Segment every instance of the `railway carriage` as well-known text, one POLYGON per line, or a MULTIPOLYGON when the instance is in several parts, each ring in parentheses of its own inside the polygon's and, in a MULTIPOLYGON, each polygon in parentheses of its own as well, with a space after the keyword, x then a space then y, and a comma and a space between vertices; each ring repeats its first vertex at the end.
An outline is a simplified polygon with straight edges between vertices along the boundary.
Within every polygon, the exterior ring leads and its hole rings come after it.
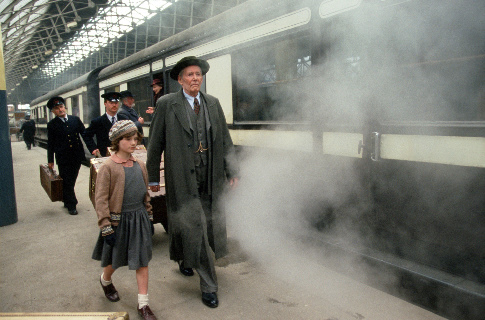
POLYGON ((304 161, 317 158, 323 171, 326 163, 338 164, 356 173, 355 178, 364 191, 356 197, 350 196, 343 204, 322 206, 305 216, 322 240, 338 250, 352 252, 375 266, 384 266, 401 276, 403 289, 418 303, 452 317, 479 318, 484 312, 485 276, 485 45, 483 34, 485 4, 481 1, 427 1, 327 0, 321 1, 251 0, 109 66, 97 70, 34 101, 32 105, 34 119, 48 121, 45 103, 49 97, 59 94, 67 98, 69 112, 78 112, 85 123, 105 111, 99 96, 108 91, 131 90, 135 95, 137 112, 145 118, 145 136, 148 136, 150 116, 144 111, 155 103, 149 86, 154 78, 163 79, 165 94, 179 90, 179 84, 169 78, 169 71, 181 57, 192 55, 208 60, 211 69, 205 76, 202 90, 219 98, 235 145, 243 151, 256 148, 286 157, 296 155, 304 161), (325 237, 340 220, 347 220, 345 208, 360 200, 367 204, 358 217, 361 244, 350 243, 340 246, 325 237))

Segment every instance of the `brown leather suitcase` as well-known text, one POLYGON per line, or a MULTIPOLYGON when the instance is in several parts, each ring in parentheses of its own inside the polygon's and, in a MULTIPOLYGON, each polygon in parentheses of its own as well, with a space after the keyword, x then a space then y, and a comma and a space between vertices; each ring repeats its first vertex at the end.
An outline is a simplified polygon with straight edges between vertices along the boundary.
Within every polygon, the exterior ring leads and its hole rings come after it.
MULTIPOLYGON (((150 202, 153 208, 152 210, 153 214, 154 223, 161 223, 166 231, 168 231, 168 222, 166 204, 165 197, 164 170, 162 169, 160 172, 160 191, 155 193, 150 190, 149 189, 149 193, 151 198, 150 202)), ((90 160, 91 164, 90 169, 89 192, 89 196, 94 208, 95 206, 95 195, 96 181, 97 173, 102 164, 108 157, 101 158, 93 158, 90 160)), ((132 153, 136 158, 145 163, 147 158, 146 150, 144 146, 138 146, 137 149, 132 153)), ((163 161, 161 167, 163 168, 163 161)))
POLYGON ((55 170, 50 170, 47 164, 40 164, 40 178, 41 184, 52 202, 59 201, 63 201, 63 188, 62 186, 63 182, 61 177, 57 174, 55 170))
POLYGON ((93 205, 94 208, 95 206, 95 191, 96 183, 97 171, 98 173, 100 167, 105 160, 109 158, 110 157, 103 157, 101 158, 94 158, 90 159, 90 168, 89 189, 89 197, 93 205))
POLYGON ((71 320, 129 320, 129 314, 126 312, 72 312, 74 313, 66 312, 60 312, 56 313, 0 313, 0 320, 37 320, 48 319, 71 320))

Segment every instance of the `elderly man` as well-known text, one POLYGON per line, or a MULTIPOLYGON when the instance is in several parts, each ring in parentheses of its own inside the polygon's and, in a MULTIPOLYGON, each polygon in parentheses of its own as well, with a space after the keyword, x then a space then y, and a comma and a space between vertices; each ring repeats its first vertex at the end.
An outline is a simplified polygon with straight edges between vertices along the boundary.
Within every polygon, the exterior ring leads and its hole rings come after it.
POLYGON ((77 214, 76 206, 78 202, 76 197, 74 188, 82 162, 86 160, 83 146, 80 135, 84 132, 85 128, 79 117, 67 114, 65 106, 65 100, 61 97, 53 97, 47 103, 47 107, 53 112, 56 117, 47 123, 48 141, 47 153, 48 159, 48 165, 50 169, 54 169, 54 154, 58 167, 60 176, 63 180, 63 198, 64 206, 72 216, 77 214))
POLYGON ((227 237, 224 213, 217 206, 227 181, 234 188, 238 183, 234 147, 228 129, 223 111, 218 99, 210 95, 200 92, 203 76, 209 69, 209 62, 193 57, 185 57, 178 62, 170 72, 170 77, 181 84, 182 89, 178 92, 162 96, 157 102, 157 107, 151 124, 147 160, 147 166, 151 191, 159 191, 161 154, 164 152, 165 177, 170 241, 170 258, 180 263, 180 269, 194 268, 199 273, 203 304, 213 308, 218 306, 217 292, 218 288, 213 255, 217 259, 227 254, 227 237))
POLYGON ((135 109, 132 108, 135 106, 135 99, 133 94, 130 91, 126 90, 121 92, 120 91, 122 105, 119 111, 118 110, 118 115, 122 117, 127 120, 132 120, 136 125, 139 132, 143 135, 143 129, 142 125, 144 124, 144 119, 138 115, 135 109))
POLYGON ((121 94, 117 92, 107 92, 100 96, 104 98, 105 114, 92 120, 89 126, 82 135, 88 149, 94 155, 106 157, 108 153, 108 147, 110 147, 111 143, 109 139, 109 132, 112 126, 119 120, 129 120, 122 115, 117 115, 121 94), (96 141, 92 138, 96 135, 96 141))

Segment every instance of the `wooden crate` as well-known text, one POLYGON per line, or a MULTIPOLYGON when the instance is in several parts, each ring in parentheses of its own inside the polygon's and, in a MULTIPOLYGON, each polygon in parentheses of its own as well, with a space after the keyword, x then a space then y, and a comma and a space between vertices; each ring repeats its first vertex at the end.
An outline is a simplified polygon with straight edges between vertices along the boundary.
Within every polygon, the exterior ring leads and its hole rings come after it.
POLYGON ((42 186, 51 200, 52 202, 59 201, 63 201, 63 191, 62 186, 63 182, 61 177, 57 174, 55 170, 50 170, 47 164, 40 164, 40 181, 42 186))

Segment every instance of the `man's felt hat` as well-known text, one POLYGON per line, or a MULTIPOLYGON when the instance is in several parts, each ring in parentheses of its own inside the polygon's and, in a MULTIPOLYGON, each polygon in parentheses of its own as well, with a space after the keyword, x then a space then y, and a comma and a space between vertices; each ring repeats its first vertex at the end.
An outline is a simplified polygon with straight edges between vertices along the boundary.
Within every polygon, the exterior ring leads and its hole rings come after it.
POLYGON ((126 90, 121 92, 120 91, 121 99, 123 99, 129 97, 135 98, 134 97, 134 96, 130 91, 126 90))
POLYGON ((48 100, 47 105, 47 106, 50 110, 55 107, 59 105, 65 105, 65 103, 64 98, 56 96, 58 97, 54 97, 48 100))
POLYGON ((152 84, 149 86, 160 85, 158 86, 163 86, 163 83, 161 79, 159 79, 155 78, 154 80, 153 78, 152 84))
POLYGON ((170 77, 175 80, 178 80, 178 76, 182 70, 189 66, 195 65, 200 67, 202 72, 202 75, 204 75, 208 72, 210 67, 208 62, 204 60, 196 58, 195 56, 187 56, 178 61, 171 71, 170 72, 170 77))
POLYGON ((138 130, 134 122, 130 120, 120 120, 115 123, 111 128, 109 132, 109 140, 112 141, 124 135, 138 130))
POLYGON ((121 94, 117 92, 108 92, 103 94, 100 96, 106 100, 113 102, 118 102, 120 100, 121 96, 121 94))

